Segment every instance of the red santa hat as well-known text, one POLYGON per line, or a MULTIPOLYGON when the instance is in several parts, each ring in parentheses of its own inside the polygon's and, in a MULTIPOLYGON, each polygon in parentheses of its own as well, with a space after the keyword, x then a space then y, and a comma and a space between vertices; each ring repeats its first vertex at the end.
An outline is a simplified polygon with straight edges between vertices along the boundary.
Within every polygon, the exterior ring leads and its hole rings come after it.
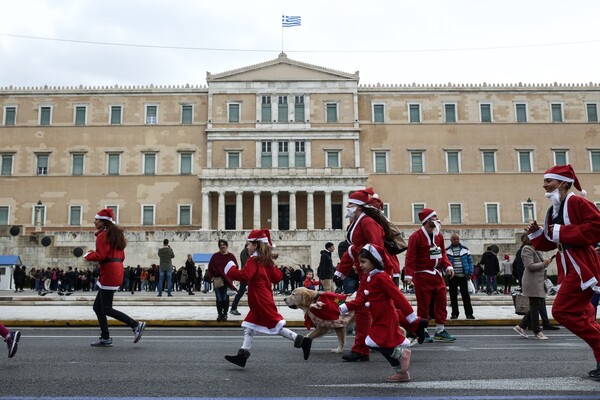
POLYGON ((114 222, 114 213, 112 209, 106 208, 101 210, 95 215, 95 219, 106 220, 112 222, 114 222))
POLYGON ((362 249, 369 253, 380 265, 375 265, 375 268, 383 270, 385 267, 385 265, 389 265, 389 257, 383 248, 377 245, 371 244, 366 244, 362 249))
POLYGON ((428 219, 430 219, 432 217, 437 215, 435 210, 426 208, 425 208, 419 212, 418 215, 419 219, 423 225, 428 219))
POLYGON ((265 243, 272 247, 275 247, 272 242, 269 230, 267 229, 262 229, 260 230, 252 230, 248 236, 246 241, 250 241, 252 242, 257 241, 265 243))
POLYGON ((581 188, 581 186, 575 173, 573 167, 569 164, 565 165, 558 165, 551 168, 547 170, 544 174, 544 179, 553 179, 570 183, 573 183, 574 187, 579 191, 580 191, 582 196, 586 196, 587 192, 581 188))
POLYGON ((350 194, 348 202, 361 206, 366 204, 372 197, 379 197, 375 193, 372 188, 361 189, 350 194))

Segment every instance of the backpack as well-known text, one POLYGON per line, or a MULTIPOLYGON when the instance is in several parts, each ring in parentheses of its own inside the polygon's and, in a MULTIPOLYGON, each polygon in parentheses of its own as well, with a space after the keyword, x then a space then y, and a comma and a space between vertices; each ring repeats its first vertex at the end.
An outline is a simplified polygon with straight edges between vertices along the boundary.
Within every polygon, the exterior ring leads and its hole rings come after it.
POLYGON ((515 256, 515 258, 512 264, 513 275, 516 280, 520 283, 524 272, 524 266, 523 261, 521 256, 522 248, 520 248, 517 252, 515 256))

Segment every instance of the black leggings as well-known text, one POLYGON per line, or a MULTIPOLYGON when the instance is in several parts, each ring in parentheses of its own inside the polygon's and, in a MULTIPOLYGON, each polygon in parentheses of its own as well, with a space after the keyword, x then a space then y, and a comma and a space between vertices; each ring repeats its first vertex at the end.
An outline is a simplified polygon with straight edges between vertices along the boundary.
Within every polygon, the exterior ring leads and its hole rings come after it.
POLYGON ((397 367, 400 365, 400 361, 396 358, 392 357, 393 351, 394 353, 394 348, 386 348, 370 347, 370 349, 380 352, 386 359, 392 367, 397 367))
POLYGON ((137 322, 125 314, 117 310, 113 309, 112 304, 115 291, 98 288, 98 292, 94 302, 93 309, 97 316, 101 331, 101 339, 109 339, 110 336, 108 327, 107 316, 111 317, 126 324, 134 330, 137 326, 137 322))

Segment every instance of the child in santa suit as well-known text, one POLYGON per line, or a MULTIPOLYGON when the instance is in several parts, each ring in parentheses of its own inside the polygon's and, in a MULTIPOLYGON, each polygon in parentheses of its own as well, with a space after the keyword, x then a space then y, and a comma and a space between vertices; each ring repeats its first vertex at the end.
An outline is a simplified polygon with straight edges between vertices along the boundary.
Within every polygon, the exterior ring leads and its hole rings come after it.
POLYGON ((600 293, 600 257, 593 246, 600 241, 600 212, 593 203, 569 191, 572 185, 585 196, 586 192, 582 190, 579 182, 571 165, 562 165, 550 168, 545 172, 543 188, 552 204, 545 217, 543 229, 534 220, 528 227, 529 237, 534 248, 540 251, 558 250, 557 256, 559 289, 552 308, 552 315, 557 321, 586 342, 592 349, 597 365, 595 370, 589 371, 589 377, 600 381, 600 327, 595 318, 595 311, 592 302, 595 293, 600 293))
POLYGON ((250 310, 242 324, 244 331, 244 337, 242 345, 237 354, 233 356, 226 355, 225 359, 243 368, 249 356, 254 334, 260 333, 272 335, 279 335, 293 341, 296 348, 302 348, 305 361, 309 358, 312 340, 296 333, 284 327, 286 322, 278 312, 273 296, 272 285, 281 281, 283 275, 274 262, 275 256, 272 252, 272 243, 269 230, 252 230, 247 239, 247 250, 251 256, 247 261, 243 269, 239 269, 232 261, 225 266, 225 273, 228 280, 233 281, 247 282, 248 288, 248 304, 250 310))
POLYGON ((315 279, 312 271, 307 271, 306 276, 304 283, 304 287, 308 289, 314 290, 318 290, 319 288, 319 281, 315 279))
POLYGON ((410 382, 410 376, 408 371, 412 352, 406 348, 410 346, 409 341, 403 334, 399 326, 399 320, 396 310, 404 300, 404 297, 390 275, 384 272, 385 266, 389 262, 387 253, 379 245, 367 244, 360 250, 358 255, 360 268, 367 277, 365 286, 361 286, 364 296, 357 296, 356 300, 344 303, 340 307, 340 312, 346 313, 360 307, 365 307, 370 310, 372 321, 365 343, 368 347, 381 353, 394 369, 395 373, 387 378, 387 382, 410 382))

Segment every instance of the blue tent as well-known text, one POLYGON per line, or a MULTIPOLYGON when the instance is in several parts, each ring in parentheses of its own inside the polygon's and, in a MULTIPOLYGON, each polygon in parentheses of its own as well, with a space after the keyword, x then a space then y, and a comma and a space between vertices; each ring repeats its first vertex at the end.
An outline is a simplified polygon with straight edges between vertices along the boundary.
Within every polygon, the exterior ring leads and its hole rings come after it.
POLYGON ((192 256, 192 258, 195 263, 199 263, 206 264, 209 262, 211 257, 212 257, 212 253, 194 253, 192 256))
POLYGON ((22 260, 21 262, 20 256, 14 255, 0 255, 0 266, 22 265, 22 260))

